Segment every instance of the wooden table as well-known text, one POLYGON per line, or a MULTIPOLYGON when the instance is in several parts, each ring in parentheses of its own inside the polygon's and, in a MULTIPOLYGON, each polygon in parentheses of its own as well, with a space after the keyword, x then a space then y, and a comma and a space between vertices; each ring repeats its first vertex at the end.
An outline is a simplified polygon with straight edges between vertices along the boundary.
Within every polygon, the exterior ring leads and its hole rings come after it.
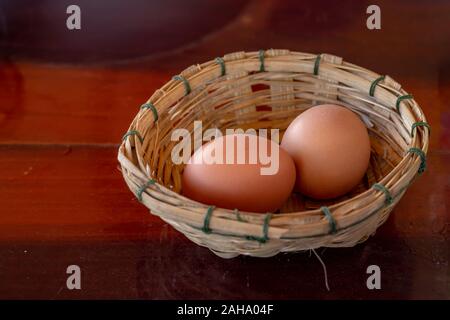
POLYGON ((150 4, 143 1, 86 1, 77 1, 82 11, 82 30, 70 31, 65 26, 67 2, 26 1, 20 5, 11 1, 0 4, 0 57, 0 298, 70 299, 74 298, 213 299, 332 299, 336 298, 377 299, 450 298, 450 30, 448 23, 450 3, 442 1, 380 1, 382 29, 370 31, 366 27, 368 1, 250 1, 238 0, 218 2, 198 0, 189 3, 179 0, 150 4), (116 158, 118 143, 141 104, 173 75, 188 66, 229 52, 273 47, 308 52, 327 52, 394 78, 420 103, 432 128, 427 172, 409 189, 388 220, 368 241, 353 248, 318 250, 327 267, 331 292, 325 289, 323 272, 319 261, 308 253, 284 254, 264 259, 244 257, 225 260, 194 244, 145 209, 127 188, 119 172, 116 158), (82 290, 66 289, 66 267, 73 263, 82 269, 82 290), (366 268, 373 263, 381 267, 382 290, 368 290, 366 268))

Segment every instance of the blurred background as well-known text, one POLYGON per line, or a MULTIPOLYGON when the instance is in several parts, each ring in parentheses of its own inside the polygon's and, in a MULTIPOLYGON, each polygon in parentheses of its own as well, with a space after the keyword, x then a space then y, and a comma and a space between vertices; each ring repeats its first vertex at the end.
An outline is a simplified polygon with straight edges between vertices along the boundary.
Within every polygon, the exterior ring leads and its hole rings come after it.
MULTIPOLYGON (((102 114, 101 118, 118 117, 123 120, 115 128, 104 128, 102 133, 85 132, 86 128, 69 122, 60 129, 57 123, 68 120, 52 114, 56 130, 52 137, 40 138, 43 132, 33 138, 31 131, 18 133, 18 126, 6 121, 0 130, 9 142, 31 141, 56 142, 63 140, 70 142, 117 142, 132 114, 126 112, 133 105, 138 105, 174 74, 193 64, 203 62, 230 52, 276 48, 315 53, 325 52, 341 56, 348 61, 390 76, 404 85, 407 90, 412 86, 422 88, 422 82, 431 87, 420 93, 424 99, 421 104, 428 104, 432 93, 434 100, 447 105, 450 68, 450 29, 448 23, 450 12, 448 0, 436 0, 431 4, 420 0, 378 1, 381 11, 381 30, 368 30, 366 26, 368 1, 306 0, 301 1, 245 0, 209 1, 205 0, 131 1, 109 0, 54 1, 46 0, 2 0, 0 4, 0 55, 3 62, 0 78, 2 106, 0 118, 20 115, 30 129, 44 128, 46 123, 37 119, 36 111, 48 108, 75 113, 93 111, 93 105, 108 92, 108 115, 102 114), (75 3, 81 8, 81 30, 70 30, 66 27, 67 7, 75 3), (24 80, 36 90, 20 91, 24 80), (94 88, 97 94, 89 98, 88 106, 84 99, 94 88), (62 99, 74 91, 78 92, 68 101, 62 99), (33 100, 33 105, 23 104, 24 99, 33 100), (70 79, 62 75, 70 71, 70 79), (41 84, 30 84, 35 79, 41 84), (44 89, 42 79, 48 82, 44 89), (25 115, 21 106, 27 110, 25 115)), ((437 137, 446 147, 450 146, 448 131, 440 132, 439 126, 449 127, 449 113, 436 115, 434 106, 426 113, 439 133, 432 136, 434 146, 437 137)), ((93 127, 100 118, 84 116, 83 122, 93 127)))

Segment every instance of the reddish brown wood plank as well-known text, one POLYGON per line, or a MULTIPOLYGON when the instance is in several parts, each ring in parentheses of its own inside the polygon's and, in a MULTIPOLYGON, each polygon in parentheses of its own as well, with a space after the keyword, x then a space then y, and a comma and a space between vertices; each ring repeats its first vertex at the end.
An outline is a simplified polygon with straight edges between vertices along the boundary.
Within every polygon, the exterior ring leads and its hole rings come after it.
POLYGON ((215 256, 206 249, 192 243, 158 218, 151 215, 135 199, 123 182, 115 160, 116 149, 111 147, 17 146, 12 147, 2 146, 0 150, 0 202, 3 207, 0 222, 0 298, 170 298, 283 299, 303 298, 314 299, 353 298, 395 299, 402 298, 450 298, 448 269, 449 261, 450 218, 448 214, 450 195, 450 154, 446 152, 432 152, 428 158, 428 171, 411 186, 386 223, 368 241, 353 248, 318 250, 327 265, 331 292, 325 290, 322 270, 318 261, 306 253, 279 255, 269 259, 241 258, 224 260, 215 256), (83 290, 71 292, 65 288, 66 269, 69 264, 79 264, 83 271, 83 290), (378 264, 382 270, 382 291, 368 291, 365 285, 367 265, 378 264))
MULTIPOLYGON (((0 143, 4 144, 17 143, 21 144, 52 143, 72 144, 95 143, 99 144, 110 143, 118 143, 137 112, 140 105, 174 73, 142 70, 71 68, 64 68, 26 64, 13 66, 0 65, 0 72, 7 76, 0 78, 0 86, 7 89, 0 92, 0 124, 0 143)), ((403 81, 405 89, 414 94, 415 98, 422 107, 433 129, 430 148, 450 150, 450 109, 447 101, 450 97, 450 79, 444 79, 441 86, 436 80, 408 78, 403 81)))
POLYGON ((0 135, 2 143, 61 143, 65 144, 94 143, 118 143, 137 112, 141 104, 145 102, 154 90, 170 78, 169 74, 155 71, 124 70, 118 71, 105 69, 75 68, 63 68, 52 66, 42 66, 30 64, 24 64, 19 67, 10 65, 0 69, 5 76, 0 78, 0 86, 7 89, 0 93, 1 106, 0 123, 0 135))
POLYGON ((170 236, 161 241, 156 238, 149 241, 144 241, 46 242, 17 242, 0 244, 0 298, 75 299, 97 299, 102 298, 125 299, 129 298, 150 299, 450 299, 448 271, 448 263, 436 257, 439 249, 441 257, 445 255, 446 245, 438 238, 406 237, 391 235, 381 232, 370 240, 353 248, 317 250, 327 267, 330 292, 325 289, 323 271, 318 260, 307 252, 294 254, 285 254, 263 259, 243 257, 227 260, 215 256, 206 249, 170 236), (79 265, 82 271, 82 289, 69 291, 65 285, 67 277, 66 267, 73 264, 79 265), (366 286, 367 275, 366 268, 373 263, 381 267, 381 290, 368 290, 366 286))
POLYGON ((379 229, 376 235, 363 244, 351 249, 328 249, 323 256, 328 266, 332 294, 324 291, 322 273, 318 262, 304 254, 284 255, 269 259, 251 259, 243 258, 227 261, 217 258, 206 249, 199 247, 149 213, 139 204, 123 183, 120 173, 116 169, 115 148, 69 147, 0 147, 0 199, 3 209, 0 219, 0 278, 3 284, 0 288, 0 296, 11 298, 205 298, 447 298, 450 221, 448 214, 450 171, 448 165, 450 153, 430 153, 429 170, 410 189, 396 208, 387 223, 379 229), (65 267, 76 262, 82 265, 86 279, 86 291, 70 292, 64 289, 65 267), (372 263, 381 265, 386 272, 383 276, 383 291, 370 293, 364 286, 365 267, 372 263), (295 285, 284 288, 286 279, 295 285), (115 274, 115 281, 111 281, 110 275, 115 274))
POLYGON ((118 169, 116 158, 116 148, 70 147, 8 147, 2 146, 0 150, 0 197, 3 209, 0 218, 0 240, 47 240, 70 239, 82 240, 93 239, 158 239, 161 233, 166 232, 160 219, 149 214, 145 208, 141 206, 126 186, 118 169))
MULTIPOLYGON (((0 201, 4 209, 0 218, 0 240, 14 239, 21 240, 42 239, 40 240, 75 239, 80 241, 96 239, 153 239, 158 238, 164 223, 148 213, 144 206, 140 205, 133 195, 127 188, 117 167, 116 147, 14 146, 0 146, 0 201)), ((401 234, 416 237, 430 237, 439 234, 446 237, 450 232, 448 209, 450 198, 450 181, 449 152, 431 152, 428 158, 428 171, 413 184, 395 209, 393 216, 383 228, 388 235, 401 234)))

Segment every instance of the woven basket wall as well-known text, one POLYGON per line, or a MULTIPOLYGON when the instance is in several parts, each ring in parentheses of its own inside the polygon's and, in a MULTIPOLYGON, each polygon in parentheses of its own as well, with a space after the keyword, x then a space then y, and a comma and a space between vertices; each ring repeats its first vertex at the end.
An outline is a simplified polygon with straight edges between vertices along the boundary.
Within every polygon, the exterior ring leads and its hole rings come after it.
POLYGON ((306 250, 321 247, 349 247, 366 240, 387 218, 416 176, 424 171, 429 139, 429 128, 424 115, 417 102, 392 79, 343 61, 341 57, 325 54, 318 55, 270 49, 266 51, 232 53, 208 62, 190 67, 157 90, 139 110, 119 148, 118 158, 124 178, 129 188, 152 214, 157 215, 199 245, 208 247, 221 257, 230 258, 241 254, 263 257, 271 256, 280 252, 306 250), (313 105, 331 103, 347 107, 359 115, 368 128, 372 149, 369 169, 360 185, 350 193, 333 201, 319 202, 294 193, 279 212, 267 215, 212 207, 181 196, 183 165, 174 165, 171 159, 171 151, 178 141, 170 141, 173 129, 186 128, 192 133, 194 120, 203 121, 203 129, 218 128, 224 132, 228 128, 280 129, 281 135, 295 117, 313 105))

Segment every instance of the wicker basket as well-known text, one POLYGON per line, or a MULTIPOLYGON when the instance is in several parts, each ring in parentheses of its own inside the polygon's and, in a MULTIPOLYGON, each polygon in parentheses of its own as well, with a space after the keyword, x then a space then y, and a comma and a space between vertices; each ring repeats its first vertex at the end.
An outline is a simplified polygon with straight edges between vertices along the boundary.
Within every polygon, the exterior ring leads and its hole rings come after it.
POLYGON ((122 174, 129 188, 147 208, 199 245, 207 247, 221 257, 230 258, 240 254, 262 257, 272 256, 280 252, 295 251, 325 247, 349 247, 366 240, 387 219, 390 212, 416 176, 424 171, 429 139, 429 127, 419 106, 393 79, 343 61, 340 57, 327 54, 318 55, 271 49, 266 51, 232 53, 208 62, 190 67, 164 85, 141 108, 124 137, 118 153, 122 174), (347 107, 359 115, 368 128, 372 149, 369 169, 360 185, 347 195, 333 201, 320 202, 293 194, 278 213, 271 214, 249 213, 217 208, 191 200, 181 195, 181 178, 184 165, 175 165, 171 160, 171 150, 177 142, 171 141, 171 130, 178 128, 188 128, 192 134, 194 120, 203 120, 203 128, 240 128, 244 129, 279 128, 281 135, 296 116, 311 106, 323 103, 334 103, 347 107))

